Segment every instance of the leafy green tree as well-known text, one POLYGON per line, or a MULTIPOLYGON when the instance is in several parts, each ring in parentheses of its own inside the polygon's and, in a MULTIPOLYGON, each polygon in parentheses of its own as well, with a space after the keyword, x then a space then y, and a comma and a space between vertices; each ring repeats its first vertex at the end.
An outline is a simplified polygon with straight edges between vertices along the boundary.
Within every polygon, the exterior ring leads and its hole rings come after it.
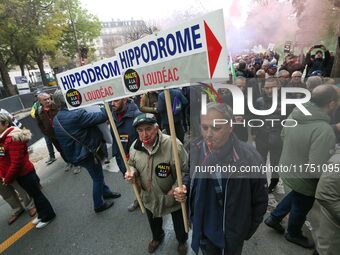
POLYGON ((69 69, 76 68, 76 66, 75 59, 68 57, 70 56, 65 56, 61 50, 59 48, 58 50, 48 56, 48 61, 53 70, 55 70, 55 73, 57 73, 65 71, 69 69))
POLYGON ((315 42, 315 44, 323 44, 331 51, 335 51, 335 57, 331 76, 336 78, 340 76, 340 6, 340 0, 325 0, 321 1, 317 0, 293 0, 292 3, 295 9, 296 15, 300 29, 303 31, 311 31, 312 33, 305 32, 304 38, 309 37, 310 41, 315 42))
POLYGON ((30 33, 30 39, 32 43, 30 54, 33 59, 37 63, 42 79, 44 85, 47 85, 47 81, 43 63, 45 56, 54 52, 57 50, 58 43, 61 37, 63 30, 66 25, 66 16, 63 10, 63 5, 62 1, 54 0, 31 0, 27 1, 26 10, 31 21, 27 26, 30 33))
POLYGON ((90 13, 85 9, 80 6, 79 0, 66 0, 65 8, 67 19, 67 25, 64 27, 62 35, 58 46, 66 56, 68 56, 72 58, 79 57, 80 48, 84 47, 89 49, 93 48, 93 40, 100 35, 101 28, 101 24, 98 18, 90 13))
POLYGON ((8 95, 13 95, 17 94, 15 87, 12 85, 9 74, 9 70, 10 66, 17 58, 23 61, 22 51, 18 52, 18 54, 13 54, 13 50, 21 44, 17 41, 21 41, 20 25, 16 24, 19 18, 18 15, 22 6, 20 1, 14 0, 10 0, 6 1, 2 0, 0 2, 0 71, 3 84, 8 95))
POLYGON ((9 49, 13 58, 15 64, 19 65, 23 76, 24 74, 24 66, 30 64, 32 59, 36 62, 40 70, 41 76, 44 84, 47 84, 43 63, 45 55, 56 50, 65 22, 65 16, 61 8, 63 2, 56 0, 2 0, 0 5, 1 25, 0 33, 1 37, 1 42, 4 48, 9 49))
MULTIPOLYGON (((101 27, 100 23, 97 18, 81 7, 79 0, 0 0, 0 72, 5 87, 10 95, 14 94, 15 89, 11 84, 8 72, 9 66, 11 64, 19 65, 23 76, 24 74, 24 66, 31 65, 32 59, 36 63, 40 71, 42 79, 44 85, 47 85, 47 81, 43 63, 46 57, 50 56, 54 59, 62 54, 57 49, 61 49, 64 54, 73 60, 79 51, 79 46, 91 49, 93 39, 99 36, 101 27)), ((63 63, 67 66, 73 66, 69 63, 63 63)))

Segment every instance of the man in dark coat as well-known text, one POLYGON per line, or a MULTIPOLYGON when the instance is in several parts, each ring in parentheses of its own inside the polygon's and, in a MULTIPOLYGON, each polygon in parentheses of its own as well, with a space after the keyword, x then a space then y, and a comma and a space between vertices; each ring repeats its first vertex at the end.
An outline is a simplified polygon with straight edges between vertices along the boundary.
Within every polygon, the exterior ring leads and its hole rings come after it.
POLYGON ((326 48, 324 45, 317 45, 310 48, 306 55, 306 63, 308 66, 307 77, 311 76, 313 72, 318 71, 320 71, 322 76, 326 76, 329 63, 331 58, 330 53, 326 48), (311 56, 311 52, 315 49, 318 49, 315 53, 314 57, 311 56))
MULTIPOLYGON (((285 119, 286 116, 281 115, 281 104, 278 99, 278 104, 275 110, 272 114, 264 116, 256 116, 256 118, 261 119, 264 124, 260 127, 252 127, 251 132, 255 141, 257 151, 261 154, 264 162, 267 162, 268 153, 270 156, 269 161, 271 166, 278 166, 282 150, 282 143, 280 135, 282 128, 281 121, 285 119), (275 122, 265 121, 268 119, 273 119, 278 120, 275 122)), ((263 90, 265 94, 256 101, 256 110, 266 110, 270 109, 273 103, 273 88, 277 88, 279 94, 280 87, 279 82, 277 78, 270 78, 266 80, 263 90)), ((279 181, 279 176, 277 172, 272 172, 270 184, 268 188, 269 193, 273 192, 279 181)))
POLYGON ((176 200, 183 203, 188 195, 189 215, 193 230, 191 247, 197 255, 200 248, 204 254, 220 254, 237 255, 241 254, 244 241, 249 239, 255 232, 261 222, 266 211, 268 200, 266 175, 255 173, 245 173, 239 170, 244 168, 259 167, 263 162, 261 157, 252 146, 239 140, 232 133, 232 128, 230 124, 215 125, 214 120, 223 119, 230 121, 232 117, 231 109, 227 105, 210 103, 207 106, 207 114, 201 116, 202 139, 195 141, 191 147, 190 179, 188 172, 183 179, 183 188, 176 188, 174 194, 176 200), (218 171, 218 166, 227 170, 218 171), (205 171, 212 168, 217 171, 205 171))
MULTIPOLYGON (((127 98, 123 98, 125 99, 114 100, 111 104, 113 112, 113 118, 115 122, 120 138, 122 144, 124 149, 126 159, 130 158, 129 157, 129 151, 132 144, 138 137, 136 130, 132 125, 134 120, 137 116, 141 114, 136 104, 131 100, 127 98)), ((115 139, 112 145, 112 156, 116 158, 117 164, 122 174, 124 175, 126 171, 126 168, 121 154, 119 150, 118 145, 115 139)), ((132 212, 133 211, 138 208, 139 205, 137 199, 128 207, 128 211, 132 212)), ((113 130, 111 128, 112 137, 114 138, 113 130)))
POLYGON ((47 165, 51 164, 56 160, 54 152, 53 144, 60 153, 60 147, 58 142, 55 136, 53 128, 53 119, 57 113, 58 109, 55 105, 51 98, 51 95, 44 92, 38 94, 37 98, 38 98, 40 105, 36 111, 35 117, 36 117, 39 127, 45 137, 46 143, 48 147, 49 154, 49 159, 45 162, 47 165))

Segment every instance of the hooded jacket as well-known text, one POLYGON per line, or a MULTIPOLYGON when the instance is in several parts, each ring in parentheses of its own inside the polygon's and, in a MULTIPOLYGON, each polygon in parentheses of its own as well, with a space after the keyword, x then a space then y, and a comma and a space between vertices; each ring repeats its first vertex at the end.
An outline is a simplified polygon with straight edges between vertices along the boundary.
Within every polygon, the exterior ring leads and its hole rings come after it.
POLYGON ((329 159, 331 155, 331 150, 333 150, 335 145, 335 134, 330 124, 330 116, 319 107, 312 102, 309 102, 303 105, 312 115, 305 115, 296 107, 289 118, 297 121, 297 127, 284 127, 281 133, 283 141, 283 148, 280 160, 280 164, 289 168, 299 170, 280 174, 285 184, 293 190, 305 195, 314 197, 318 181, 321 174, 316 169, 326 163, 329 159))
POLYGON ((17 176, 24 176, 35 170, 34 169, 34 165, 30 162, 29 157, 27 144, 31 137, 31 132, 26 129, 20 129, 16 127, 9 127, 1 134, 0 139, 0 177, 6 179, 3 181, 7 184, 11 183, 15 180, 17 176))

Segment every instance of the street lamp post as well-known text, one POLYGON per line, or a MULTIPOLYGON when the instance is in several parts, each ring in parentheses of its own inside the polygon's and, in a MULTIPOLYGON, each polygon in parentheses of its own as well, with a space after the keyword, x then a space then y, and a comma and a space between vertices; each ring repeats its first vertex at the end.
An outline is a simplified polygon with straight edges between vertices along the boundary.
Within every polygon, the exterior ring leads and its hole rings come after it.
POLYGON ((81 57, 79 44, 78 43, 77 33, 74 20, 72 15, 70 3, 70 0, 66 0, 67 2, 68 10, 70 18, 71 23, 74 36, 74 39, 76 44, 76 48, 79 59, 80 66, 81 64, 82 66, 82 62, 83 62, 81 57))
MULTIPOLYGON (((331 77, 338 79, 340 78, 340 25, 338 22, 338 25, 336 37, 336 48, 335 52, 334 61, 331 73, 331 77)), ((340 12, 340 1, 338 0, 334 0, 334 6, 333 11, 338 13, 336 14, 337 18, 340 12)))

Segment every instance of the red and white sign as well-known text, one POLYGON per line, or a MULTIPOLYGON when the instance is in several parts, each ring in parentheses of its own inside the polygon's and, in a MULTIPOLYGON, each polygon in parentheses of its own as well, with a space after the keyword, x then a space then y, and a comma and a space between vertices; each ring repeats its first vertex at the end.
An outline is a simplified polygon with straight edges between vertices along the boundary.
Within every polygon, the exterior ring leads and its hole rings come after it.
POLYGON ((156 33, 116 49, 116 56, 74 69, 57 75, 58 81, 67 100, 70 109, 81 107, 88 105, 105 102, 125 97, 142 94, 148 91, 187 86, 199 82, 209 82, 215 79, 227 79, 228 75, 227 53, 223 11, 219 10, 169 30, 156 33))

